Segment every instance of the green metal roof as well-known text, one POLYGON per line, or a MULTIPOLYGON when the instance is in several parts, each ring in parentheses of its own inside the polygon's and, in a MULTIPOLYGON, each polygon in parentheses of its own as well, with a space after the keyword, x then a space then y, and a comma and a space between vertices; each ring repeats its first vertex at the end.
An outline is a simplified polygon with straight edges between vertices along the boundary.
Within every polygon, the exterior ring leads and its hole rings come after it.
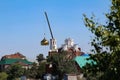
POLYGON ((74 57, 76 58, 74 59, 81 68, 87 64, 85 63, 89 63, 92 64, 92 62, 96 64, 93 60, 88 60, 86 59, 90 57, 88 56, 76 56, 78 57, 74 57))
POLYGON ((25 64, 31 64, 33 63, 25 59, 11 59, 7 58, 9 59, 4 59, 0 61, 0 64, 12 64, 17 62, 21 62, 25 64))

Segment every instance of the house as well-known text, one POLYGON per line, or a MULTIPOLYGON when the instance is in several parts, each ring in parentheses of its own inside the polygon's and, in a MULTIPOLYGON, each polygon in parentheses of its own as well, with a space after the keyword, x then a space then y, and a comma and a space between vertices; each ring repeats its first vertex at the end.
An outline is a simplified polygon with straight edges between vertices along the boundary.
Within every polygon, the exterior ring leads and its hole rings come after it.
POLYGON ((17 53, 3 56, 0 61, 0 70, 3 70, 7 69, 10 65, 17 63, 21 65, 22 65, 22 67, 26 69, 31 68, 32 64, 32 62, 28 61, 25 56, 17 52, 17 53))
POLYGON ((80 56, 76 56, 74 59, 78 67, 78 69, 83 68, 87 63, 91 65, 95 64, 94 65, 97 63, 93 60, 91 59, 90 58, 89 60, 90 56, 89 54, 84 54, 80 56))
POLYGON ((2 59, 10 58, 14 58, 25 59, 26 57, 18 52, 17 53, 8 55, 3 56, 2 59))

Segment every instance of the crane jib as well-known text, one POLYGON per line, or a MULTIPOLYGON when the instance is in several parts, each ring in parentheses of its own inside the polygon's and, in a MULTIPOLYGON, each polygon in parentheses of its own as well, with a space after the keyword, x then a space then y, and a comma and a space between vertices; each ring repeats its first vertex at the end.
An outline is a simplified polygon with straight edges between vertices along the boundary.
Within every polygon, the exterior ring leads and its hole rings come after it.
POLYGON ((50 32, 52 39, 54 39, 52 32, 50 25, 48 18, 46 11, 45 14, 47 21, 50 32))

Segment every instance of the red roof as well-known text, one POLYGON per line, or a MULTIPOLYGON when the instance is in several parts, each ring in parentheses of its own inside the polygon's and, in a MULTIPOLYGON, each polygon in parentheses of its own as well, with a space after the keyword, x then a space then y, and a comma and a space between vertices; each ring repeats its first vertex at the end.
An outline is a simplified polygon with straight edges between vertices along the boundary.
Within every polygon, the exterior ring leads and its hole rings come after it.
POLYGON ((2 59, 11 58, 18 58, 22 59, 23 58, 27 58, 18 52, 17 53, 8 55, 3 56, 2 59))

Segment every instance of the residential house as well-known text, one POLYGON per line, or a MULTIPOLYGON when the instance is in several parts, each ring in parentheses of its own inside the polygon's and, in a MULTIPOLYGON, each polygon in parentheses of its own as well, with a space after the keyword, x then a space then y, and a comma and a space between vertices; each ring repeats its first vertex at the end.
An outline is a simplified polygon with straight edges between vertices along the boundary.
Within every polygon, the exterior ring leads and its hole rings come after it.
POLYGON ((3 70, 7 69, 10 65, 17 63, 21 65, 22 65, 22 67, 26 69, 31 68, 32 64, 32 62, 28 61, 25 56, 21 54, 18 52, 17 53, 3 56, 0 61, 0 69, 3 70))

